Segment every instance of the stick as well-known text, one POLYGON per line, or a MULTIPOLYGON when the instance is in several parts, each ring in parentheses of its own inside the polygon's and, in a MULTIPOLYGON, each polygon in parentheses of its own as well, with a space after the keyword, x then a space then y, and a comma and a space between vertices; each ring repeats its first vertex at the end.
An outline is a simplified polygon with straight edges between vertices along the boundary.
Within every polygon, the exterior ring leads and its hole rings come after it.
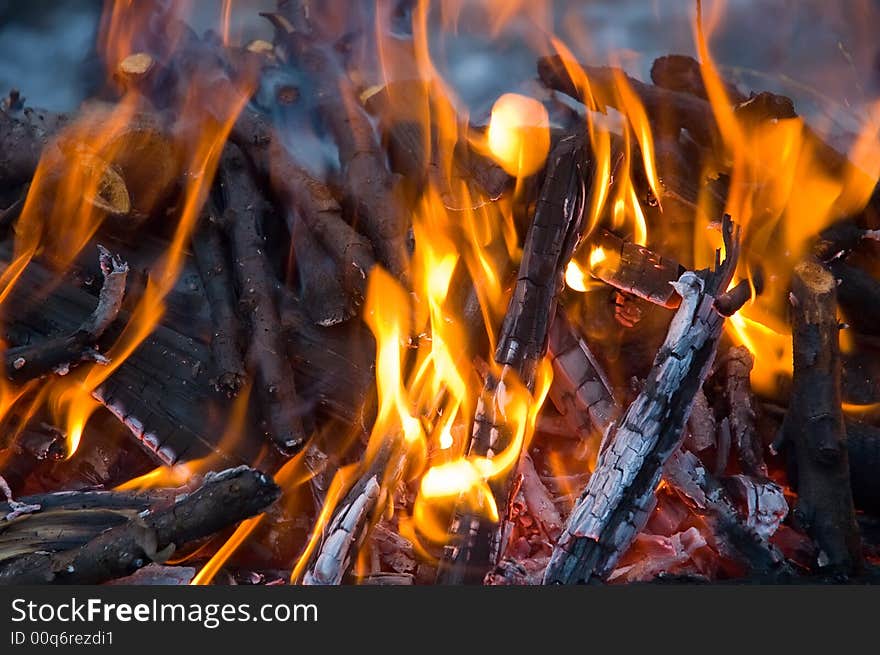
POLYGON ((19 383, 45 375, 56 369, 63 370, 85 359, 95 359, 100 362, 102 357, 94 351, 93 346, 118 315, 124 295, 129 265, 99 245, 99 260, 104 279, 94 311, 77 329, 68 335, 8 349, 4 355, 4 363, 7 377, 19 383))
POLYGON ((214 364, 214 388, 231 397, 238 393, 246 377, 241 348, 241 325, 235 309, 233 278, 229 265, 228 249, 217 223, 219 216, 213 203, 209 201, 198 228, 192 238, 192 245, 205 293, 210 309, 213 328, 211 342, 211 351, 214 364))
POLYGON ((793 445, 797 468, 797 499, 796 516, 819 547, 818 566, 833 573, 850 574, 861 569, 862 557, 850 483, 846 436, 841 408, 839 339, 836 312, 836 285, 833 275, 819 264, 807 261, 800 264, 794 270, 791 295, 794 362, 791 399, 782 427, 786 440, 793 445))
POLYGON ((592 249, 590 271, 593 276, 620 290, 661 306, 672 309, 679 305, 680 300, 672 283, 677 281, 686 269, 673 259, 661 256, 644 247, 622 239, 607 230, 599 228, 589 240, 592 249))
POLYGON ((555 548, 544 577, 544 584, 568 584, 605 579, 646 522, 655 502, 654 492, 660 480, 664 463, 679 446, 694 397, 708 375, 725 319, 714 307, 714 299, 728 284, 735 270, 739 252, 739 233, 734 234, 729 216, 725 216, 722 227, 727 257, 722 263, 717 253, 715 271, 700 275, 686 271, 675 285, 683 300, 674 317, 642 391, 629 407, 599 457, 597 465, 555 548))
POLYGON ((151 562, 162 562, 172 555, 174 551, 187 543, 210 535, 262 511, 279 497, 281 491, 270 478, 256 470, 244 466, 206 475, 201 487, 191 494, 179 497, 171 506, 143 514, 94 538, 79 548, 53 554, 36 552, 11 561, 0 568, 0 584, 97 584, 129 574, 151 562))
POLYGON ((286 211, 286 216, 291 238, 292 257, 298 274, 300 291, 305 307, 316 324, 324 327, 338 324, 352 317, 355 310, 353 300, 343 288, 338 277, 335 263, 327 254, 308 226, 293 211, 286 211))
POLYGON ((220 163, 228 215, 226 228, 233 246, 236 273, 238 280, 240 305, 250 320, 252 341, 249 347, 249 359, 253 362, 258 382, 256 389, 263 403, 267 437, 285 454, 295 453, 304 445, 306 438, 290 360, 287 356, 276 303, 273 276, 265 251, 266 244, 260 233, 261 210, 259 206, 261 197, 246 167, 244 157, 236 146, 229 145, 220 163))

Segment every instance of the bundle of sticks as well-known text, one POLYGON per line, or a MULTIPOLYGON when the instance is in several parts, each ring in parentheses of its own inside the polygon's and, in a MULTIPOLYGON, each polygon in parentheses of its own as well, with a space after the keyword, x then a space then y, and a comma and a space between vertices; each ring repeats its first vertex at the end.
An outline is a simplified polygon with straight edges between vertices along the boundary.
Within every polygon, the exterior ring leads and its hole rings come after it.
MULTIPOLYGON (((219 97, 256 70, 261 83, 281 71, 295 71, 338 154, 338 169, 322 177, 302 161, 256 98, 237 115, 188 247, 181 282, 169 293, 161 325, 90 394, 123 426, 135 466, 98 466, 100 438, 85 434, 76 457, 92 462, 87 475, 60 458, 52 412, 12 409, 3 470, 6 504, 0 506, 0 583, 96 583, 119 579, 147 566, 164 580, 192 578, 163 565, 185 544, 196 545, 269 508, 261 568, 292 570, 291 555, 311 543, 293 577, 299 582, 562 584, 651 579, 671 573, 701 577, 748 575, 771 581, 808 573, 856 577, 866 570, 857 513, 880 510, 880 490, 870 469, 880 453, 880 428, 844 417, 843 404, 879 401, 873 369, 880 285, 860 264, 873 247, 877 202, 822 233, 792 276, 790 302, 794 374, 777 398, 758 398, 750 388, 751 353, 726 341, 724 322, 760 291, 759 275, 732 283, 746 255, 736 215, 715 222, 723 241, 712 268, 693 270, 657 244, 653 250, 588 220, 598 177, 591 139, 576 111, 556 130, 545 168, 517 187, 499 165, 464 140, 453 149, 453 173, 439 165, 419 126, 382 115, 383 92, 362 93, 350 62, 300 3, 283 2, 269 18, 276 40, 232 47, 166 16, 180 46, 170 60, 150 50, 164 34, 143 34, 141 48, 115 65, 125 91, 138 97, 137 112, 101 172, 100 194, 84 199, 109 217, 98 230, 100 285, 88 249, 61 277, 39 256, 16 272, 22 231, 11 229, 35 199, 26 187, 39 167, 56 160, 55 175, 78 150, 64 140, 71 117, 27 107, 16 93, 0 109, 0 189, 13 200, 2 214, 4 279, 21 276, 4 297, 5 371, 11 388, 26 396, 74 367, 102 364, 148 284, 143 274, 169 242, 156 219, 174 205, 181 181, 174 109, 195 75, 209 78, 219 97), (514 440, 503 416, 504 395, 512 380, 533 392, 541 361, 552 364, 553 381, 530 448, 510 471, 488 480, 498 519, 461 501, 450 516, 449 541, 432 561, 403 534, 389 508, 411 509, 413 494, 404 477, 406 461, 396 436, 361 466, 364 438, 376 418, 374 343, 359 319, 371 272, 380 265, 409 288, 411 200, 431 185, 451 190, 463 178, 489 203, 514 196, 521 223, 521 259, 498 258, 499 278, 511 281, 509 299, 491 355, 482 339, 487 320, 468 275, 453 276, 473 362, 492 359, 469 429, 467 457, 493 459, 514 440), (99 492, 158 465, 169 467, 207 456, 224 465, 179 489, 99 492), (584 317, 563 282, 569 262, 584 242, 611 255, 592 272, 601 286, 584 317), (305 470, 315 509, 303 510, 267 476, 246 463, 288 480, 291 462, 305 470), (219 438, 238 400, 249 405, 234 445, 219 438), (858 355, 840 354, 838 310, 858 337, 858 355), (334 470, 352 471, 336 489, 328 482, 334 470), (71 493, 47 493, 61 476, 71 493), (562 457, 575 469, 562 473, 552 464, 562 457)), ((579 110, 625 109, 615 86, 622 76, 640 101, 654 130, 665 217, 694 225, 699 190, 713 196, 721 217, 726 191, 701 179, 696 159, 719 158, 721 135, 696 60, 678 56, 658 59, 649 85, 611 69, 577 65, 590 82, 594 103, 579 110)), ((727 83, 735 115, 754 124, 793 117, 793 102, 772 94, 745 95, 727 83)), ((541 58, 537 76, 549 91, 583 101, 568 60, 541 58)), ((812 135, 832 169, 849 167, 845 157, 812 135)), ((303 96, 285 87, 272 103, 290 103, 303 96)), ((108 107, 91 103, 81 111, 93 121, 108 107)))

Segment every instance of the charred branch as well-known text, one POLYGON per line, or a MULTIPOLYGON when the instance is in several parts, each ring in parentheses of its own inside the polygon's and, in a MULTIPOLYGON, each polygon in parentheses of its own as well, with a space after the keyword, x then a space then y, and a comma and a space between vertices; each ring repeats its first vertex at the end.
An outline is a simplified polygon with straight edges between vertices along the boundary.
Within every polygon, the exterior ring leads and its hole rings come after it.
POLYGON ((654 492, 660 480, 664 463, 680 445, 684 427, 696 393, 709 373, 725 318, 714 307, 714 299, 728 285, 736 267, 739 251, 739 234, 734 234, 729 216, 724 216, 723 233, 727 258, 722 262, 717 253, 715 271, 701 275, 686 271, 675 285, 682 299, 642 391, 616 425, 599 457, 597 465, 555 548, 544 577, 545 584, 568 584, 606 579, 617 561, 644 525, 655 502, 654 492))
MULTIPOLYGON (((791 572, 782 553, 769 542, 767 531, 759 532, 754 521, 749 526, 749 517, 740 514, 735 503, 719 480, 706 470, 698 458, 687 450, 678 450, 670 457, 664 468, 664 479, 695 512, 705 519, 712 531, 713 545, 722 555, 745 563, 753 574, 782 574, 791 572)), ((775 531, 787 511, 787 507, 782 499, 783 511, 774 514, 776 524, 768 533, 775 531)), ((776 485, 778 499, 782 497, 781 489, 776 485)))
POLYGON ((67 335, 8 349, 4 355, 4 363, 7 377, 17 382, 21 382, 43 376, 55 370, 66 371, 68 367, 86 359, 103 360, 94 349, 96 343, 119 313, 125 291, 128 265, 101 246, 98 246, 100 266, 104 277, 97 305, 91 315, 73 332, 67 335))
POLYGON ((227 208, 227 216, 225 220, 232 245, 238 282, 240 307, 249 320, 251 329, 248 360, 253 363, 257 380, 256 389, 263 405, 267 436, 285 454, 295 453, 304 445, 306 436, 302 421, 302 408, 298 402, 291 362, 286 356, 284 339, 275 298, 275 281, 265 250, 266 243, 261 233, 262 210, 259 192, 240 152, 235 146, 228 145, 220 165, 227 208))
POLYGON ((794 363, 791 398, 783 429, 786 440, 793 447, 796 464, 798 501, 795 515, 819 547, 819 567, 835 573, 850 574, 861 568, 860 540, 851 491, 846 436, 841 407, 839 338, 836 311, 837 286, 831 273, 817 263, 804 262, 796 266, 792 280, 791 302, 794 363))
POLYGON ((592 250, 590 272, 593 276, 622 291, 666 308, 676 308, 680 302, 680 298, 676 293, 673 285, 685 271, 684 267, 671 258, 661 256, 644 247, 622 239, 607 230, 601 228, 596 231, 589 241, 592 250))
POLYGON ((214 387, 229 396, 236 395, 244 382, 246 375, 242 354, 242 333, 240 321, 235 306, 233 275, 230 267, 231 255, 218 223, 219 216, 213 203, 209 201, 200 223, 192 238, 192 245, 205 293, 210 309, 213 330, 211 336, 211 352, 214 365, 214 387))
POLYGON ((162 562, 187 543, 206 537, 262 511, 278 498, 280 490, 268 476, 245 466, 207 475, 199 489, 190 494, 179 497, 170 505, 142 513, 123 524, 107 530, 78 548, 57 553, 35 552, 0 565, 0 584, 96 584, 127 575, 152 562, 162 562))
POLYGON ((746 347, 738 346, 730 349, 725 358, 725 391, 732 442, 735 447, 742 471, 748 475, 767 478, 767 470, 763 454, 763 445, 756 430, 754 409, 750 381, 750 376, 754 363, 754 357, 746 347))
POLYGON ((548 352, 551 358, 554 374, 549 393, 550 400, 574 431, 585 442, 604 434, 607 429, 619 416, 621 409, 613 394, 610 384, 601 366, 584 339, 569 321, 562 307, 558 305, 550 327, 548 352))

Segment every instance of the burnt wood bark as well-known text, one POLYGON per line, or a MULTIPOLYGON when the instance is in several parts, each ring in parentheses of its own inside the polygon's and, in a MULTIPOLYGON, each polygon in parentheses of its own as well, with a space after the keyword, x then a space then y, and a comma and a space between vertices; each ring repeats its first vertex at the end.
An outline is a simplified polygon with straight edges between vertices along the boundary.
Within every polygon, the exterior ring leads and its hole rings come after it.
POLYGON ((766 477, 768 473, 763 454, 763 447, 755 425, 755 414, 750 383, 750 374, 754 364, 754 356, 743 346, 731 347, 725 357, 725 391, 732 441, 735 447, 742 471, 751 476, 766 477))
POLYGON ((280 490, 271 479, 261 472, 243 466, 207 475, 199 489, 176 499, 171 505, 140 514, 125 523, 107 530, 78 548, 56 553, 35 552, 0 565, 0 584, 96 584, 127 575, 152 562, 161 562, 171 556, 176 549, 192 541, 206 537, 262 511, 279 497, 280 490))
POLYGON ((730 216, 725 216, 722 228, 727 256, 723 263, 717 253, 715 270, 701 275, 686 271, 675 285, 683 300, 669 327, 666 339, 657 354, 643 389, 618 422, 600 454, 597 465, 556 546, 544 576, 544 584, 567 584, 603 580, 611 573, 617 561, 644 525, 655 503, 654 493, 661 476, 664 463, 680 445, 684 427, 696 393, 709 373, 725 318, 714 307, 715 297, 727 287, 735 270, 739 252, 739 232, 734 234, 730 216))
POLYGON ((125 291, 128 271, 128 265, 101 246, 98 246, 100 266, 104 279, 99 295, 97 305, 91 315, 72 333, 8 349, 4 354, 6 376, 19 383, 45 375, 57 369, 65 369, 85 359, 95 359, 100 357, 94 349, 95 344, 118 315, 125 291))
POLYGON ((229 396, 236 396, 245 380, 246 374, 242 354, 242 328, 236 309, 233 275, 231 269, 229 248, 218 224, 220 216, 213 202, 209 201, 191 241, 195 258, 210 309, 212 323, 211 350, 214 367, 214 387, 229 396))
POLYGON ((833 275, 818 263, 807 261, 796 266, 792 279, 791 302, 794 365, 791 398, 783 426, 784 436, 793 448, 796 464, 798 501, 795 515, 819 547, 818 566, 830 572, 846 574, 860 571, 862 561, 859 532, 855 517, 840 393, 840 361, 836 295, 837 287, 833 275))
POLYGON ((680 302, 680 298, 676 293, 672 283, 677 281, 686 269, 672 258, 662 256, 632 242, 622 239, 608 230, 599 227, 588 240, 592 249, 602 248, 602 257, 597 257, 597 262, 590 267, 590 273, 597 278, 622 291, 666 308, 676 308, 680 302))
MULTIPOLYGON (((550 155, 547 172, 536 207, 534 219, 526 237, 516 284, 502 325, 494 358, 501 367, 501 380, 495 380, 490 374, 477 405, 469 450, 469 456, 491 457, 505 449, 510 441, 509 428, 504 425, 503 401, 497 395, 503 392, 509 375, 532 390, 536 366, 547 351, 549 326, 555 311, 556 295, 560 291, 565 268, 580 239, 586 196, 592 174, 588 150, 583 135, 561 139, 550 155)), ((457 510, 454 514, 451 530, 451 543, 446 547, 438 572, 438 581, 447 584, 480 582, 498 560, 504 548, 498 527, 484 517, 457 510)), ((497 506, 506 508, 510 489, 509 475, 489 481, 497 506)))
POLYGON ((263 404, 266 435, 284 454, 292 454, 302 448, 307 436, 302 421, 303 408, 298 400, 291 362, 287 355, 276 302, 274 276, 265 252, 266 244, 261 232, 262 199, 238 147, 228 145, 221 162, 220 170, 227 207, 224 222, 232 243, 240 306, 250 322, 251 332, 247 358, 253 365, 256 378, 256 390, 263 404))

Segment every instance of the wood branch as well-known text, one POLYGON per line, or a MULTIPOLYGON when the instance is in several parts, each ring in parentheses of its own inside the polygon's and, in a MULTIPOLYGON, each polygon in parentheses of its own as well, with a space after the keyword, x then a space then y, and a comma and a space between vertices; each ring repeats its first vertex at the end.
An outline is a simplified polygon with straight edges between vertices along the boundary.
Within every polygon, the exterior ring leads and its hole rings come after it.
POLYGON ((230 269, 231 254, 218 224, 220 216, 210 199, 192 238, 192 246, 207 300, 210 308, 213 329, 211 336, 211 353, 214 366, 213 381, 214 388, 230 396, 236 396, 245 380, 246 375, 242 354, 242 329, 235 305, 233 275, 230 269))
POLYGON ((589 108, 605 112, 608 105, 620 110, 620 96, 617 90, 617 79, 623 79, 638 97, 657 131, 661 133, 676 135, 681 128, 685 128, 697 142, 704 146, 713 146, 720 143, 720 137, 711 107, 706 101, 686 93, 675 91, 644 83, 629 76, 621 70, 608 67, 597 67, 571 63, 581 69, 589 81, 589 91, 592 97, 584 98, 583 91, 571 78, 561 57, 556 55, 539 59, 537 67, 540 79, 547 87, 565 94, 580 102, 585 102, 589 108))
POLYGON ((260 176, 268 181, 278 206, 283 209, 293 207, 336 264, 342 284, 356 304, 362 300, 366 291, 366 281, 375 261, 372 248, 369 241, 343 220, 341 207, 328 187, 295 162, 273 128, 258 114, 246 108, 235 123, 230 137, 248 156, 260 176))
POLYGON ((763 454, 763 445, 756 430, 753 400, 750 382, 750 376, 754 363, 754 357, 746 347, 736 346, 730 349, 725 357, 725 390, 732 441, 735 448, 742 471, 749 476, 766 478, 768 473, 763 454))
POLYGON ((739 252, 739 230, 735 235, 729 216, 725 216, 722 228, 727 256, 723 263, 717 253, 715 271, 701 275, 686 271, 675 285, 683 300, 669 327, 666 339, 658 352, 643 389, 620 420, 599 457, 597 465, 555 548, 544 577, 545 584, 588 582, 605 579, 646 522, 655 502, 654 492, 660 480, 664 463, 680 445, 695 394, 702 385, 710 369, 725 319, 714 307, 714 299, 728 284, 735 270, 739 252))
POLYGON ((409 223, 408 212, 399 195, 394 193, 395 179, 388 169, 377 135, 352 83, 336 59, 335 54, 306 35, 290 29, 290 24, 278 20, 275 14, 263 14, 273 23, 281 43, 292 59, 299 64, 315 86, 315 98, 319 115, 326 123, 337 145, 347 197, 363 230, 367 234, 380 261, 397 277, 407 277, 408 260, 406 240, 409 223))
POLYGON ((644 247, 618 237, 609 231, 599 227, 589 241, 591 252, 590 273, 595 277, 620 290, 661 306, 673 309, 679 305, 681 299, 676 293, 673 285, 685 271, 684 267, 671 258, 661 256, 644 247))
POLYGON ((7 378, 19 383, 45 375, 55 370, 67 371, 69 367, 87 359, 101 361, 101 357, 94 349, 97 341, 118 315, 125 291, 128 271, 128 265, 101 246, 98 246, 100 266, 104 277, 97 304, 93 312, 75 331, 66 335, 7 349, 3 356, 7 378))
POLYGON ((337 273, 337 267, 308 226, 295 212, 286 211, 287 222, 291 237, 292 259, 297 271, 300 293, 306 308, 315 323, 322 326, 330 326, 338 324, 352 317, 355 311, 355 302, 343 288, 337 273))
MULTIPOLYGON (((496 380, 489 376, 477 405, 468 456, 491 457, 507 448, 511 437, 509 427, 505 425, 503 396, 508 385, 521 383, 532 390, 536 366, 547 351, 549 324, 555 312, 556 296, 560 289, 565 268, 580 239, 586 196, 592 174, 587 147, 583 136, 561 139, 551 154, 543 186, 536 206, 534 219, 526 237, 517 281, 502 325, 495 356, 496 363, 502 367, 501 378, 496 380)), ((500 532, 488 519, 457 509, 452 520, 451 543, 446 547, 438 572, 438 581, 442 583, 480 582, 498 561, 504 549, 500 532)), ((506 507, 510 489, 509 475, 489 481, 498 507, 506 507)))
POLYGON ((76 548, 105 531, 136 517, 139 513, 158 503, 170 503, 180 491, 171 489, 140 492, 107 491, 97 492, 62 492, 25 497, 18 500, 0 503, 0 562, 38 551, 55 552, 76 548))
POLYGON ((551 358, 554 374, 549 393, 550 400, 581 440, 585 442, 605 434, 607 429, 619 416, 621 409, 614 395, 605 373, 583 337, 568 320, 564 310, 561 306, 557 306, 555 315, 550 326, 548 352, 551 358))
POLYGON ((302 448, 307 437, 302 421, 303 409, 298 401, 291 362, 286 355, 286 350, 275 298, 275 281, 265 251, 266 243, 261 233, 261 197, 239 149, 229 144, 220 163, 228 215, 225 220, 233 250, 235 270, 238 281, 240 306, 249 319, 251 330, 248 359, 254 366, 256 378, 256 391, 263 405, 266 436, 284 453, 293 454, 302 448))
POLYGON ((791 570, 781 552, 770 543, 766 532, 761 534, 748 524, 747 519, 739 514, 735 504, 720 481, 710 474, 696 456, 689 451, 680 449, 671 456, 664 467, 664 479, 689 506, 706 521, 711 530, 711 544, 724 556, 745 563, 753 574, 790 574, 791 570))
POLYGON ((171 505, 143 513, 123 524, 107 530, 78 548, 56 553, 35 552, 0 565, 0 584, 96 584, 127 575, 152 562, 161 562, 171 556, 175 550, 190 542, 206 537, 262 511, 279 497, 280 490, 271 479, 261 472, 242 466, 206 476, 200 488, 194 492, 180 497, 171 505))
POLYGON ((850 483, 846 436, 841 408, 839 343, 836 296, 837 286, 831 273, 819 264, 807 261, 800 264, 794 270, 791 295, 794 363, 791 398, 783 427, 785 438, 793 447, 796 462, 798 502, 795 512, 798 519, 819 547, 818 567, 834 573, 849 574, 861 569, 862 557, 850 483))

